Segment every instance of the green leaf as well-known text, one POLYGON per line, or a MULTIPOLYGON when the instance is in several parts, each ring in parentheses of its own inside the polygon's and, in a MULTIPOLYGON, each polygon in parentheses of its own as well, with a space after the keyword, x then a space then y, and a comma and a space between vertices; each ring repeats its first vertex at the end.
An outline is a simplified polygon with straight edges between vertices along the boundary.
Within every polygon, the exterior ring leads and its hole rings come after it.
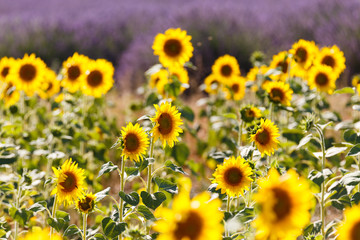
POLYGON ((146 106, 153 106, 153 105, 158 103, 159 101, 158 97, 156 93, 152 93, 147 97, 146 102, 146 106))
POLYGON ((47 221, 48 224, 55 229, 56 229, 57 232, 59 232, 64 229, 66 229, 70 220, 70 215, 67 213, 63 211, 58 211, 60 210, 56 211, 55 218, 48 218, 47 221))
POLYGON ((352 129, 349 129, 344 132, 344 140, 351 143, 356 144, 360 143, 360 137, 358 133, 356 131, 352 129))
POLYGON ((347 155, 348 156, 355 156, 353 157, 360 155, 360 144, 358 144, 356 145, 350 149, 350 150, 347 155))
POLYGON ((331 205, 340 210, 344 210, 345 207, 350 206, 351 206, 351 204, 350 199, 348 195, 344 195, 339 198, 337 199, 331 199, 331 205))
POLYGON ((321 172, 316 170, 312 170, 309 174, 308 178, 320 187, 323 182, 323 181, 333 174, 331 170, 329 169, 324 169, 324 174, 321 172))
POLYGON ((352 205, 358 205, 360 201, 360 192, 357 192, 352 196, 351 201, 352 205))
POLYGON ((350 87, 343 87, 345 88, 339 89, 334 91, 333 94, 355 94, 355 92, 354 88, 350 87))
POLYGON ((100 233, 95 234, 92 238, 89 239, 92 240, 107 240, 106 237, 105 237, 100 233))
POLYGON ((321 232, 321 228, 322 224, 321 220, 318 220, 313 223, 309 224, 303 231, 303 235, 306 236, 311 235, 309 234, 315 235, 320 233, 321 232))
POLYGON ((95 194, 96 197, 96 201, 100 201, 107 196, 108 196, 110 189, 110 187, 107 188, 95 194))
POLYGON ((183 165, 189 156, 190 155, 190 151, 186 144, 184 143, 177 143, 171 150, 171 155, 176 161, 177 162, 181 165, 183 165))
POLYGON ((331 157, 337 155, 345 151, 346 149, 347 151, 347 147, 332 147, 328 149, 327 149, 325 153, 326 155, 324 156, 328 158, 329 157, 331 157))
POLYGON ((185 172, 184 172, 182 168, 177 166, 170 161, 172 160, 168 160, 165 162, 165 166, 168 168, 169 168, 175 172, 177 172, 187 175, 189 175, 185 172))
POLYGON ((154 181, 158 186, 159 188, 164 190, 172 194, 176 194, 178 193, 178 189, 177 184, 174 183, 168 180, 159 178, 160 177, 156 177, 155 176, 154 181))
POLYGON ((29 207, 29 209, 27 210, 37 213, 35 212, 39 212, 45 210, 46 210, 47 205, 46 201, 42 201, 38 202, 29 207))
POLYGON ((148 207, 154 210, 161 205, 162 202, 166 200, 166 196, 165 194, 161 192, 157 192, 153 194, 150 194, 144 191, 141 192, 141 197, 144 204, 148 207))
POLYGON ((255 217, 255 212, 254 208, 244 208, 235 215, 236 218, 241 222, 245 224, 251 222, 255 217))
POLYGON ((138 208, 138 212, 139 212, 148 220, 156 221, 154 220, 156 220, 154 215, 152 213, 147 207, 143 205, 139 205, 138 208))
POLYGON ((108 162, 102 165, 98 175, 97 178, 98 178, 104 174, 107 173, 111 172, 117 169, 118 167, 115 165, 110 161, 111 162, 108 162))
POLYGON ((82 236, 82 233, 80 229, 74 224, 71 225, 65 230, 63 235, 66 236, 71 236, 75 235, 82 236))
POLYGON ((226 113, 222 115, 224 116, 223 117, 231 119, 237 120, 237 115, 233 113, 226 113))
POLYGON ((313 138, 312 134, 308 134, 308 135, 302 138, 299 143, 297 147, 297 149, 299 149, 305 145, 313 138))
POLYGON ((10 164, 16 161, 17 159, 17 155, 14 153, 2 153, 4 154, 0 155, 0 165, 6 164, 10 164))
POLYGON ((136 162, 135 163, 135 164, 138 168, 139 172, 143 171, 149 164, 149 161, 145 159, 140 160, 142 161, 136 162))
POLYGON ((9 211, 10 216, 22 226, 26 225, 26 224, 33 215, 33 212, 28 210, 24 208, 22 208, 18 209, 14 207, 11 207, 9 211))
POLYGON ((137 192, 132 192, 129 194, 124 193, 126 192, 120 191, 119 194, 120 197, 127 203, 133 206, 135 206, 139 204, 140 200, 140 198, 137 192))
POLYGON ((136 167, 126 167, 125 170, 127 177, 132 176, 138 176, 139 174, 139 169, 136 167))
POLYGON ((125 228, 127 224, 123 222, 119 223, 114 221, 109 217, 107 217, 102 220, 102 226, 104 234, 109 238, 114 238, 121 234, 121 233, 125 231, 125 228))
POLYGON ((181 113, 181 117, 185 118, 186 119, 191 122, 193 122, 195 118, 195 117, 194 113, 190 107, 186 106, 182 108, 178 111, 181 113))

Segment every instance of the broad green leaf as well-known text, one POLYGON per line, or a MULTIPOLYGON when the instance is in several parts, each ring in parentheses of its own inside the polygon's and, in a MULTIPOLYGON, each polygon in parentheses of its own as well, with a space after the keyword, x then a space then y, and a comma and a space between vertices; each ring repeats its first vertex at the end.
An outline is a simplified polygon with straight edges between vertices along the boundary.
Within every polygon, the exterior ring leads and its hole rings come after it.
POLYGON ((41 211, 46 210, 47 205, 46 201, 41 201, 39 202, 38 202, 29 207, 29 209, 27 210, 29 210, 36 213, 36 212, 40 212, 41 211))
POLYGON ((162 179, 158 177, 156 177, 155 176, 154 181, 158 186, 159 188, 164 190, 172 194, 176 194, 178 193, 178 189, 177 184, 165 179, 162 179))
POLYGON ((74 224, 71 225, 65 230, 63 235, 68 237, 69 236, 77 235, 81 237, 82 235, 82 233, 80 229, 74 224))
POLYGON ((327 149, 325 153, 326 154, 325 157, 331 157, 339 154, 345 151, 346 149, 347 151, 347 147, 330 147, 332 148, 327 149))
POLYGON ((161 205, 162 202, 166 200, 166 196, 165 194, 161 192, 157 192, 153 194, 150 194, 144 191, 141 192, 141 197, 144 204, 148 207, 154 210, 161 205))
POLYGON ((104 174, 107 173, 111 172, 117 169, 118 167, 115 165, 110 161, 111 162, 108 162, 102 165, 98 175, 97 178, 98 178, 104 174))
POLYGON ((133 206, 135 206, 139 204, 140 200, 140 198, 137 192, 132 192, 129 194, 124 193, 126 192, 120 191, 119 194, 120 197, 127 203, 133 206))
POLYGON ((358 144, 356 145, 350 149, 350 150, 347 155, 348 156, 355 156, 353 157, 360 155, 360 144, 358 144))
POLYGON ((241 222, 245 224, 251 222, 255 217, 255 212, 254 208, 244 208, 235 215, 236 218, 241 222))
POLYGON ((312 170, 309 174, 308 178, 320 187, 323 182, 325 178, 326 179, 333 174, 331 170, 329 169, 324 169, 323 173, 319 171, 315 170, 312 170))
POLYGON ((66 229, 70 220, 70 216, 68 213, 61 211, 57 210, 59 211, 56 211, 55 218, 48 218, 47 221, 48 224, 55 229, 56 229, 57 232, 60 232, 61 230, 66 229))
POLYGON ((177 172, 187 175, 189 175, 185 172, 184 172, 182 168, 177 166, 170 161, 172 160, 168 160, 165 162, 165 166, 168 168, 169 168, 175 172, 177 172))
POLYGON ((95 234, 92 238, 91 236, 90 240, 107 240, 105 236, 104 236, 100 233, 95 234))
POLYGON ((153 105, 158 103, 159 101, 158 97, 156 93, 152 93, 147 97, 146 102, 146 104, 144 105, 149 106, 153 106, 153 105))
POLYGON ((184 165, 185 161, 186 161, 190 154, 190 150, 189 149, 185 143, 180 142, 180 143, 177 144, 172 148, 171 153, 172 156, 176 161, 178 163, 181 165, 184 165))
POLYGON ((350 87, 343 87, 345 88, 339 89, 334 91, 333 94, 355 94, 355 92, 354 88, 350 87))
POLYGON ((28 210, 24 208, 22 208, 18 209, 14 207, 11 207, 9 211, 10 216, 22 226, 26 225, 26 224, 33 215, 33 212, 28 210))
POLYGON ((300 141, 298 147, 297 145, 297 149, 299 149, 305 145, 313 138, 312 134, 308 134, 307 136, 303 137, 300 141))
POLYGON ((139 211, 147 220, 151 220, 153 221, 155 220, 155 216, 152 213, 147 207, 143 205, 139 205, 137 209, 138 209, 138 213, 139 211))
POLYGON ((237 115, 234 113, 226 113, 222 115, 224 116, 223 117, 231 119, 237 120, 237 115))
POLYGON ((356 144, 360 143, 360 137, 358 133, 356 131, 352 129, 349 129, 344 132, 344 140, 351 143, 356 144))
POLYGON ((127 224, 123 222, 119 223, 114 221, 109 217, 107 217, 102 220, 102 226, 104 234, 109 238, 114 238, 121 234, 121 233, 125 231, 125 228, 127 224))
POLYGON ((182 107, 179 111, 181 113, 181 117, 186 119, 191 122, 193 122, 195 118, 195 117, 194 113, 190 107, 186 106, 182 107))
POLYGON ((352 196, 351 201, 352 205, 358 205, 360 202, 360 192, 357 192, 352 196))
POLYGON ((107 188, 95 194, 96 198, 96 201, 100 201, 107 196, 108 196, 109 190, 110 192, 110 187, 107 188))
POLYGON ((134 176, 138 176, 139 174, 139 169, 136 167, 127 167, 126 166, 125 171, 127 177, 134 176))
POLYGON ((14 163, 17 159, 17 155, 14 153, 2 153, 2 155, 0 155, 0 165, 5 164, 9 164, 14 163))

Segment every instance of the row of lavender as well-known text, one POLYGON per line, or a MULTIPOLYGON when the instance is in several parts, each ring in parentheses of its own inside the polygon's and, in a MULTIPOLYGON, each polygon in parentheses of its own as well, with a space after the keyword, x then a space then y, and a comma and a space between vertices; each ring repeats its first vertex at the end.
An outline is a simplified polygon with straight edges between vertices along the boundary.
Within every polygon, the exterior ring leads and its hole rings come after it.
POLYGON ((180 27, 187 30, 193 37, 195 52, 193 62, 201 68, 196 73, 200 79, 210 72, 211 63, 220 55, 228 53, 237 57, 241 67, 246 70, 250 67, 249 56, 254 50, 262 50, 270 55, 282 49, 288 49, 293 42, 300 38, 314 40, 320 45, 337 44, 345 53, 348 69, 344 77, 345 81, 360 68, 360 58, 358 53, 360 48, 360 0, 311 0, 297 1, 279 0, 275 2, 266 0, 249 1, 245 0, 222 1, 212 0, 173 1, 157 0, 109 0, 105 1, 93 0, 65 0, 59 1, 37 0, 35 6, 32 0, 0 1, 0 55, 20 57, 26 52, 34 52, 56 68, 57 64, 55 57, 60 62, 77 51, 94 58, 106 58, 118 65, 118 79, 136 78, 136 74, 142 75, 139 71, 151 65, 155 60, 152 54, 151 46, 154 35, 170 27, 180 27))

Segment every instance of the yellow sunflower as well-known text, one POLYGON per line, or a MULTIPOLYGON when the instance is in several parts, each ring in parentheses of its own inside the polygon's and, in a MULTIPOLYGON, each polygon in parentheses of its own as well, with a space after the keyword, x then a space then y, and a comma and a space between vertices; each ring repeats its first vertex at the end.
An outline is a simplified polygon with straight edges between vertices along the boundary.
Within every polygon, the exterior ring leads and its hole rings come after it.
POLYGON ((85 182, 84 169, 78 168, 77 163, 73 162, 71 158, 66 160, 59 170, 53 167, 54 172, 56 177, 56 185, 51 194, 56 194, 57 202, 62 203, 70 205, 78 199, 83 197, 85 188, 85 182))
MULTIPOLYGON (((18 240, 49 240, 50 238, 50 230, 49 228, 45 228, 43 229, 39 227, 34 227, 32 231, 31 232, 27 232, 24 236, 20 236, 18 240)), ((51 237, 51 240, 61 240, 63 239, 59 234, 55 233, 53 233, 51 237)))
POLYGON ((253 224, 256 229, 256 239, 281 239, 296 240, 298 236, 302 233, 302 229, 309 223, 311 216, 309 211, 314 204, 312 192, 311 194, 309 183, 303 178, 298 176, 294 170, 289 170, 285 175, 280 176, 276 169, 270 169, 268 176, 258 180, 259 191, 254 195, 254 199, 259 206, 260 212, 253 224))
POLYGON ((326 92, 331 95, 336 88, 336 86, 337 74, 332 71, 331 67, 323 65, 316 65, 312 67, 311 68, 308 75, 308 84, 311 90, 312 89, 316 88, 316 90, 322 92, 326 92))
POLYGON ((46 68, 46 64, 39 58, 36 57, 35 54, 30 54, 32 55, 25 54, 23 58, 15 61, 12 68, 10 68, 8 79, 13 82, 16 86, 18 90, 23 90, 28 96, 32 96, 41 86, 46 68))
POLYGON ((269 69, 278 69, 280 72, 280 74, 276 75, 271 75, 271 78, 278 81, 283 81, 285 82, 289 75, 289 72, 287 71, 290 71, 290 75, 292 76, 292 68, 294 64, 289 57, 287 52, 285 51, 283 51, 273 56, 272 61, 269 66, 269 69))
POLYGON ((276 139, 280 136, 278 127, 270 120, 269 119, 263 120, 265 119, 261 119, 260 125, 256 132, 256 133, 251 135, 251 141, 254 141, 258 149, 261 153, 261 156, 264 156, 264 154, 270 155, 274 153, 274 150, 278 148, 279 139, 276 139))
POLYGON ((345 61, 344 53, 335 45, 330 48, 328 47, 323 47, 315 59, 314 62, 315 65, 325 65, 331 67, 337 78, 346 68, 345 63, 346 59, 345 61))
POLYGON ((67 89, 70 93, 74 93, 80 89, 82 84, 85 77, 85 73, 88 62, 89 63, 90 59, 86 56, 79 54, 76 52, 73 56, 68 58, 67 60, 63 62, 61 72, 63 76, 62 82, 62 86, 67 89))
POLYGON ((290 87, 290 85, 283 82, 269 82, 266 86, 266 90, 269 96, 269 98, 272 102, 286 106, 290 106, 290 102, 292 98, 293 91, 290 87))
POLYGON ((263 64, 260 68, 256 66, 250 69, 246 76, 246 80, 249 81, 256 81, 258 79, 258 75, 264 75, 268 70, 268 68, 264 65, 263 64))
POLYGON ((241 118, 244 122, 249 123, 253 122, 256 119, 260 118, 262 116, 261 111, 261 110, 256 107, 252 106, 247 106, 243 108, 242 108, 240 112, 241 116, 241 118))
MULTIPOLYGON (((169 76, 170 83, 175 78, 182 84, 188 85, 189 83, 189 78, 188 73, 186 69, 182 67, 178 67, 174 68, 170 68, 169 71, 170 75, 169 76)), ((181 94, 186 88, 183 86, 181 86, 180 91, 181 94)))
POLYGON ((338 238, 340 240, 356 240, 360 239, 360 205, 357 205, 350 208, 345 209, 344 214, 344 219, 337 231, 339 235, 338 238))
POLYGON ((1 93, 0 98, 4 100, 5 104, 6 109, 7 108, 11 106, 16 104, 19 100, 20 98, 20 94, 16 89, 15 85, 10 81, 6 82, 8 83, 4 83, 5 85, 2 92, 1 93))
POLYGON ((233 156, 228 159, 224 160, 223 165, 218 165, 213 175, 215 177, 212 182, 218 184, 216 189, 221 189, 222 194, 226 193, 229 197, 236 197, 240 195, 243 195, 244 191, 249 189, 250 183, 254 180, 251 178, 252 170, 248 163, 246 163, 244 159, 240 157, 235 158, 233 156))
POLYGON ((232 99, 237 101, 243 99, 245 95, 245 91, 246 89, 245 84, 246 80, 242 77, 238 76, 234 76, 233 78, 228 80, 226 85, 223 88, 224 93, 225 91, 225 98, 228 99, 232 99))
POLYGON ((205 91, 210 94, 217 94, 218 91, 221 84, 220 77, 213 73, 206 77, 204 81, 205 87, 205 91))
POLYGON ((14 58, 3 57, 0 61, 0 81, 7 82, 8 76, 9 76, 10 68, 12 68, 12 67, 16 60, 14 58))
POLYGON ((360 74, 357 74, 353 76, 352 79, 352 84, 354 87, 358 87, 358 86, 360 83, 360 74))
POLYGON ((181 67, 188 61, 189 61, 193 54, 194 49, 190 41, 192 36, 187 35, 186 31, 179 28, 176 29, 170 28, 163 34, 157 34, 154 40, 152 48, 154 51, 154 55, 159 56, 159 60, 161 64, 165 67, 181 67))
POLYGON ((163 88, 162 89, 161 88, 162 92, 161 91, 160 92, 158 87, 167 83, 168 81, 168 75, 169 75, 167 70, 165 69, 160 69, 160 70, 151 75, 150 78, 149 85, 151 89, 157 88, 158 92, 162 94, 163 91, 163 88))
POLYGON ((96 196, 92 193, 86 193, 83 197, 77 200, 76 205, 77 209, 82 213, 87 214, 91 212, 95 209, 96 196))
POLYGON ((45 72, 44 79, 39 91, 38 90, 38 94, 41 98, 46 99, 48 99, 60 92, 60 86, 61 84, 57 77, 56 73, 52 70, 50 69, 46 69, 45 72))
POLYGON ((128 158, 131 160, 138 162, 142 156, 144 154, 145 154, 149 145, 149 140, 147 135, 143 129, 137 122, 134 126, 131 122, 125 127, 123 127, 121 133, 123 142, 122 151, 122 155, 120 155, 124 157, 124 160, 128 158))
POLYGON ((226 55, 219 57, 215 62, 212 67, 212 72, 219 77, 223 84, 227 84, 229 80, 236 76, 240 75, 240 70, 238 62, 235 57, 226 54, 226 55))
POLYGON ((180 117, 181 113, 179 113, 176 107, 171 105, 172 104, 168 102, 164 102, 166 103, 161 103, 160 108, 158 105, 154 105, 155 109, 156 109, 156 113, 155 117, 151 118, 152 121, 155 125, 152 130, 153 136, 155 142, 159 137, 164 147, 166 146, 166 142, 170 147, 173 147, 175 142, 178 142, 177 136, 184 131, 180 127, 183 123, 180 117))
POLYGON ((184 191, 175 196, 172 205, 172 210, 164 207, 160 207, 155 211, 155 215, 159 220, 155 222, 153 229, 161 234, 156 239, 161 240, 222 240, 223 226, 221 223, 223 217, 223 213, 219 209, 221 206, 221 200, 217 199, 210 200, 210 195, 205 192, 198 195, 190 200, 188 191, 184 191))
POLYGON ((306 76, 306 72, 311 66, 315 57, 318 53, 319 49, 313 41, 309 41, 302 39, 300 39, 300 40, 292 45, 292 49, 289 50, 289 53, 293 55, 293 59, 294 59, 296 63, 294 63, 293 68, 294 75, 301 77, 305 77, 306 76))
POLYGON ((113 78, 114 72, 114 68, 111 63, 104 59, 96 59, 98 60, 90 61, 87 65, 85 75, 82 85, 82 92, 86 95, 92 96, 97 98, 102 96, 102 94, 106 94, 112 87, 114 82, 113 78))

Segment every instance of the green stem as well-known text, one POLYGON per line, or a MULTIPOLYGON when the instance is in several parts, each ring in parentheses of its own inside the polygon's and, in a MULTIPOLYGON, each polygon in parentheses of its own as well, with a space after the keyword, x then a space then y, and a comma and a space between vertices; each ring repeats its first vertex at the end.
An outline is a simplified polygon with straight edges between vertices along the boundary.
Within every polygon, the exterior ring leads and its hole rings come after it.
POLYGON ((83 216, 83 240, 86 240, 86 236, 87 222, 87 214, 84 213, 83 216))
POLYGON ((243 126, 243 121, 240 119, 238 126, 239 127, 238 142, 237 156, 240 156, 240 148, 242 144, 242 140, 243 126))
MULTIPOLYGON (((18 209, 20 204, 21 192, 20 180, 21 182, 20 178, 18 182, 18 186, 17 195, 15 200, 16 208, 18 209)), ((14 234, 14 239, 16 240, 18 235, 18 223, 16 219, 14 225, 15 229, 14 234)))
MULTIPOLYGON (((231 199, 229 195, 228 194, 227 199, 226 212, 230 212, 230 203, 231 199)), ((226 234, 225 232, 226 236, 227 238, 230 234, 229 229, 226 229, 226 234)))
MULTIPOLYGON (((125 174, 125 161, 123 157, 121 160, 121 166, 120 183, 120 192, 125 190, 124 189, 125 179, 124 180, 125 174)), ((120 198, 119 211, 119 219, 120 223, 123 222, 123 200, 124 199, 120 198)), ((123 239, 122 238, 122 234, 121 233, 118 237, 119 240, 123 239)))
POLYGON ((273 119, 273 102, 270 102, 269 109, 269 117, 268 118, 272 121, 273 121, 272 117, 273 119))
MULTIPOLYGON (((151 188, 152 172, 152 163, 149 163, 148 167, 147 186, 147 191, 150 195, 151 193, 151 188)), ((150 146, 150 151, 149 158, 151 159, 153 158, 154 148, 154 139, 152 136, 150 146)))
MULTIPOLYGON (((57 205, 57 194, 55 194, 54 202, 52 212, 52 216, 50 217, 54 218, 56 213, 57 205)), ((50 240, 51 240, 54 229, 51 227, 50 228, 50 240)))
MULTIPOLYGON (((358 169, 360 172, 360 159, 359 154, 357 157, 358 169)), ((360 184, 358 184, 358 192, 360 192, 360 184)))

